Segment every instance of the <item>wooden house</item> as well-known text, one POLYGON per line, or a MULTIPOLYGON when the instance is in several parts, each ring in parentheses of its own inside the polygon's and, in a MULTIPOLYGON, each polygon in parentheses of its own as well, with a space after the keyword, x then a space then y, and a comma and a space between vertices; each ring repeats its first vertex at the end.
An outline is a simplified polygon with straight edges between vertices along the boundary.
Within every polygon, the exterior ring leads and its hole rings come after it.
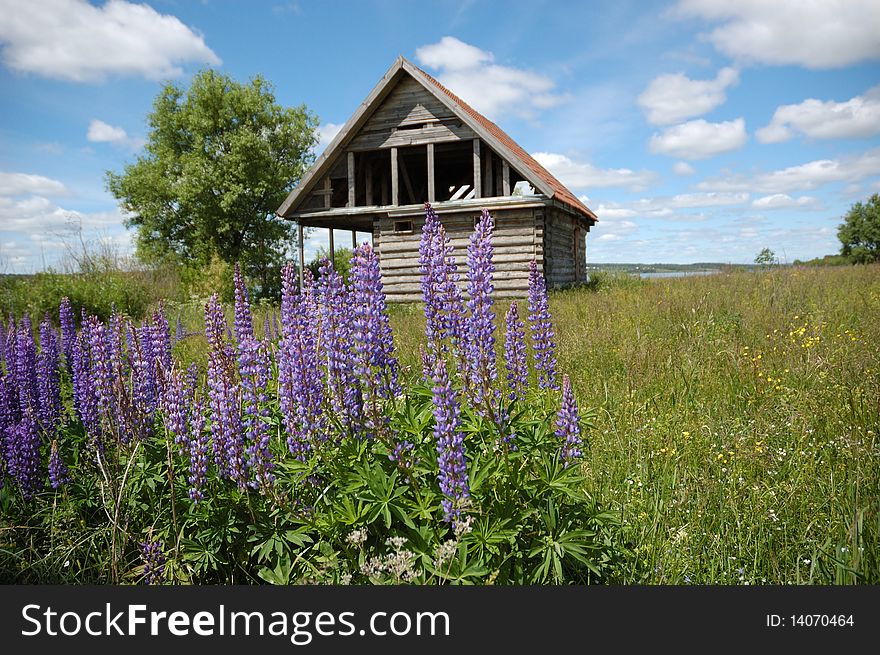
POLYGON ((551 174, 497 126, 419 68, 400 56, 277 210, 277 215, 298 222, 300 270, 303 266, 303 227, 330 228, 330 248, 334 249, 334 230, 351 230, 354 245, 355 231, 370 232, 380 261, 386 295, 392 301, 420 300, 418 256, 425 201, 432 204, 451 238, 459 266, 463 271, 468 240, 480 211, 486 207, 494 217, 495 286, 498 296, 522 297, 526 294, 529 262, 536 258, 550 287, 586 281, 586 237, 597 216, 551 174))

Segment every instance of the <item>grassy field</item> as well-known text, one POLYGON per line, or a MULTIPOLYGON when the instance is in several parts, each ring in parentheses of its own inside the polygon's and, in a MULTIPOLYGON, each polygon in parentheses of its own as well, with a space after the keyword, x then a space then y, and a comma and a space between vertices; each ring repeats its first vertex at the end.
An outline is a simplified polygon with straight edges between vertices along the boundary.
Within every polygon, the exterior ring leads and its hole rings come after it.
MULTIPOLYGON (((582 407, 594 412, 586 461, 596 497, 622 513, 633 553, 623 582, 657 584, 880 583, 880 266, 770 271, 611 284, 598 292, 570 290, 550 296, 558 340, 560 370, 571 374, 582 407)), ((395 315, 400 351, 414 353, 423 334, 416 307, 398 309, 395 315)))
MULTIPOLYGON (((581 408, 592 424, 585 461, 595 498, 622 514, 631 555, 621 582, 656 584, 775 584, 880 582, 880 266, 723 273, 714 276, 642 281, 627 277, 611 278, 597 290, 575 289, 550 295, 559 348, 559 369, 571 375, 581 408)), ((392 306, 392 318, 403 365, 418 370, 418 346, 425 339, 421 304, 392 306)), ((178 310, 190 331, 203 329, 199 306, 170 307, 172 327, 178 310)), ((197 335, 178 344, 178 355, 198 362, 204 358, 204 340, 197 335)))

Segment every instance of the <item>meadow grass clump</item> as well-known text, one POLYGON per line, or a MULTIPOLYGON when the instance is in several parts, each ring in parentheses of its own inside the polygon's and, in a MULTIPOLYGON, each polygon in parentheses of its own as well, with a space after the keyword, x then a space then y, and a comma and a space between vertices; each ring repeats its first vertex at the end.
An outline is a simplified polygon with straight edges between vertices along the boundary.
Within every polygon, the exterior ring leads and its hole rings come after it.
POLYGON ((727 273, 713 276, 645 281, 637 287, 612 289, 595 295, 572 290, 550 296, 557 331, 560 367, 573 373, 580 403, 597 409, 596 429, 584 462, 591 491, 621 512, 634 555, 627 560, 626 581, 643 584, 880 583, 880 266, 825 269, 781 269, 760 273, 727 273))

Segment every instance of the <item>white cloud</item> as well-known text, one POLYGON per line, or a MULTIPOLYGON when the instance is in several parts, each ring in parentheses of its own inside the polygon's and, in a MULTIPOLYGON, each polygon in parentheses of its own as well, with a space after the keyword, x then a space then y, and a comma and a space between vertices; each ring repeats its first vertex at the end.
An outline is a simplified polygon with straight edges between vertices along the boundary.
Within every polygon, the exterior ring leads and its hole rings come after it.
POLYGON ((0 231, 5 241, 0 248, 0 270, 7 272, 31 272, 57 261, 70 243, 77 243, 79 233, 87 240, 99 234, 106 238, 112 238, 114 246, 119 253, 132 251, 129 236, 122 237, 124 216, 118 209, 99 212, 83 212, 67 209, 54 202, 50 197, 64 195, 68 191, 63 183, 40 175, 0 172, 0 231))
POLYGON ((693 80, 681 73, 660 75, 651 82, 647 88, 638 98, 638 103, 642 108, 649 122, 658 125, 666 125, 680 122, 685 119, 705 114, 724 103, 726 99, 725 91, 730 86, 737 84, 739 80, 738 70, 728 67, 720 70, 714 80, 693 80))
POLYGON ((816 198, 807 196, 802 196, 794 198, 787 194, 778 193, 755 199, 752 203, 752 207, 763 209, 804 208, 817 208, 821 205, 816 198))
POLYGON ((100 8, 83 0, 0 0, 0 41, 4 63, 13 70, 77 82, 102 81, 108 74, 138 76, 158 80, 181 75, 183 63, 204 63, 218 66, 222 61, 205 43, 202 37, 173 16, 159 13, 147 4, 134 4, 121 0, 110 0, 100 8))
POLYGON ((339 132, 343 126, 343 124, 332 123, 328 122, 320 125, 317 129, 318 142, 316 146, 316 153, 318 154, 322 153, 339 132))
POLYGON ((438 71, 438 80, 480 112, 492 119, 507 112, 530 118, 540 111, 554 106, 564 101, 566 96, 554 93, 555 83, 551 78, 531 71, 495 64, 493 54, 449 36, 445 36, 439 42, 421 47, 416 50, 416 58, 420 64, 438 71))
POLYGON ((693 160, 703 159, 742 147, 747 139, 744 120, 740 118, 731 121, 712 123, 699 119, 669 128, 660 134, 655 134, 650 138, 649 147, 651 152, 673 156, 679 158, 693 160))
POLYGON ((127 143, 129 138, 127 133, 123 128, 110 125, 98 119, 94 119, 90 123, 87 134, 87 140, 91 142, 107 142, 117 144, 122 144, 127 143))
POLYGON ((635 171, 626 168, 610 169, 603 169, 596 167, 589 163, 576 162, 563 155, 554 153, 536 152, 531 155, 561 181, 567 187, 576 189, 592 187, 625 187, 635 190, 643 189, 651 184, 656 178, 656 174, 650 171, 635 171))
POLYGON ((809 2, 793 0, 680 0, 673 13, 683 17, 698 17, 720 25, 704 36, 720 51, 740 62, 776 65, 798 65, 813 69, 839 68, 880 57, 880 39, 876 33, 880 22, 880 4, 875 0, 820 0, 809 2))
POLYGON ((772 194, 787 193, 796 190, 811 190, 826 184, 838 182, 854 183, 875 175, 880 175, 880 147, 860 154, 834 159, 816 160, 803 164, 765 173, 759 173, 751 177, 736 175, 701 182, 696 187, 701 190, 720 191, 748 191, 772 194))
POLYGON ((702 220, 706 216, 687 212, 676 212, 680 210, 738 205, 743 205, 749 201, 750 195, 744 192, 696 192, 698 193, 679 194, 671 197, 665 196, 646 198, 624 203, 598 203, 596 210, 601 222, 604 218, 622 219, 639 217, 650 218, 661 218, 669 220, 702 220))
POLYGON ((824 101, 810 98, 799 104, 791 105, 783 105, 777 108, 771 121, 766 127, 757 130, 756 137, 761 143, 774 143, 788 140, 798 133, 815 138, 859 138, 870 137, 880 133, 880 86, 875 86, 863 95, 854 97, 846 102, 824 101))
POLYGON ((682 161, 678 161, 673 166, 673 172, 678 175, 682 176, 693 175, 695 171, 694 167, 687 163, 682 161))
POLYGON ((0 171, 0 197, 13 197, 28 194, 39 194, 51 196, 63 195, 67 192, 64 183, 39 175, 20 173, 10 173, 0 171))

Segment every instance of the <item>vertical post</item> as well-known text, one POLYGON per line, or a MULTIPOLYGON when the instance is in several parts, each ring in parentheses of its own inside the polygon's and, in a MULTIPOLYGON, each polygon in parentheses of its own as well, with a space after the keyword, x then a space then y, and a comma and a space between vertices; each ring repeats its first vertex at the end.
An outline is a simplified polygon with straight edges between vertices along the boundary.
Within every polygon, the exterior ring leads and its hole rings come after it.
POLYGON ((485 196, 490 197, 497 194, 497 190, 493 195, 492 183, 493 179, 493 155, 491 151, 487 149, 486 155, 484 158, 486 163, 485 166, 486 170, 485 179, 485 196))
POLYGON ((480 153, 480 139, 476 137, 473 141, 473 176, 474 182, 473 186, 475 194, 474 198, 482 198, 482 192, 481 170, 480 153))
POLYGON ((391 151, 391 204, 396 207, 399 203, 399 193, 398 170, 398 149, 392 146, 391 151))
POLYGON ((371 161, 364 166, 365 186, 365 195, 366 199, 365 201, 367 206, 373 206, 374 203, 373 198, 373 187, 372 172, 373 166, 371 161))
POLYGON ((510 176, 509 165, 506 160, 502 160, 502 196, 510 196, 510 176))
POLYGON ((355 207, 355 167, 354 152, 348 152, 347 155, 348 179, 348 207, 355 207))
POLYGON ((331 182, 329 174, 325 177, 323 186, 324 192, 324 208, 331 208, 332 193, 331 182))
POLYGON ((297 224, 298 228, 298 243, 299 265, 299 285, 301 292, 304 286, 304 270, 305 266, 304 259, 304 232, 302 224, 298 222, 297 224))
POLYGON ((351 230, 352 247, 352 251, 354 251, 357 247, 357 234, 356 230, 351 230))
POLYGON ((330 260, 334 265, 335 269, 335 249, 334 236, 334 232, 333 228, 329 228, 329 246, 330 260))
POLYGON ((435 180, 434 157, 434 143, 427 143, 427 175, 428 203, 435 203, 435 180))

